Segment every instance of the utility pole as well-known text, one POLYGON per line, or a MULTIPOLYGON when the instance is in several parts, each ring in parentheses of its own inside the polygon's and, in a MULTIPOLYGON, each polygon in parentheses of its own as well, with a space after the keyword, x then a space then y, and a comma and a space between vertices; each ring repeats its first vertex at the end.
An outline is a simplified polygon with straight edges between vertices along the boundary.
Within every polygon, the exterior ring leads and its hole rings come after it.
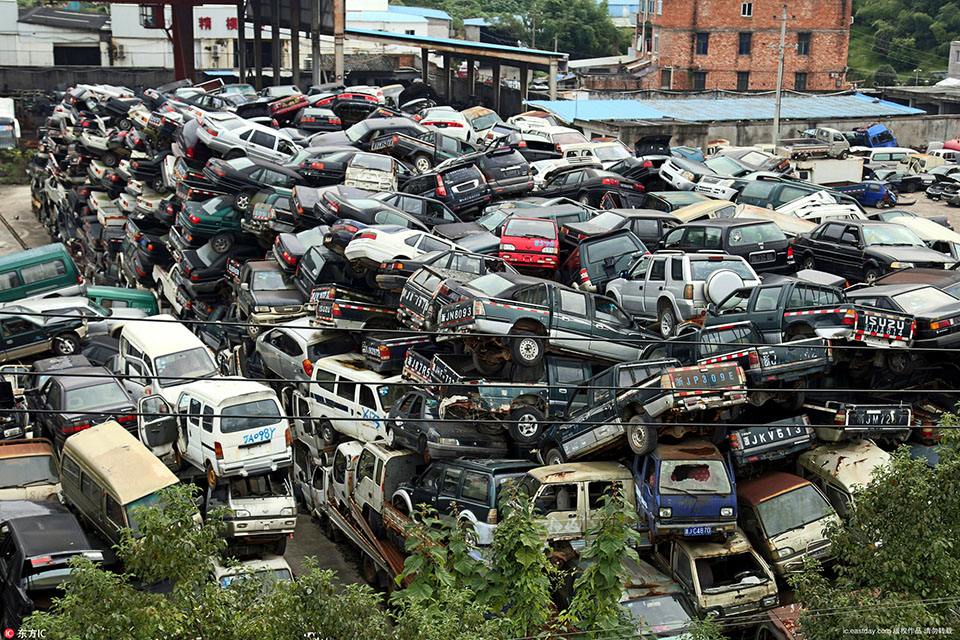
POLYGON ((773 125, 773 144, 775 153, 780 139, 780 121, 782 102, 783 80, 785 52, 785 44, 787 13, 787 4, 784 2, 782 10, 779 49, 776 91, 776 101, 773 125))

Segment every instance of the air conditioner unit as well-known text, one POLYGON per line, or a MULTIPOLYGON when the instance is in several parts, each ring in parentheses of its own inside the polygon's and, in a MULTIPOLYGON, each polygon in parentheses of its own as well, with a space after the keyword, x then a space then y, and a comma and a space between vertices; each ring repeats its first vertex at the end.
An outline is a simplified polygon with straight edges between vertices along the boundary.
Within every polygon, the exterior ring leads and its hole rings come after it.
POLYGON ((123 44, 114 44, 114 59, 125 59, 125 48, 123 44))

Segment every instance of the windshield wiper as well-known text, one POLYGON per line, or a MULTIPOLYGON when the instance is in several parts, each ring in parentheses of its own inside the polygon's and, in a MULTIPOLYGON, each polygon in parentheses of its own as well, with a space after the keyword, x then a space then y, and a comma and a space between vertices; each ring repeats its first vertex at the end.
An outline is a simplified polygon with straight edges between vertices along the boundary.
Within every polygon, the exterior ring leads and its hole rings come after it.
POLYGON ((48 478, 42 478, 34 480, 17 485, 22 488, 27 487, 34 486, 40 484, 54 484, 57 482, 48 478))

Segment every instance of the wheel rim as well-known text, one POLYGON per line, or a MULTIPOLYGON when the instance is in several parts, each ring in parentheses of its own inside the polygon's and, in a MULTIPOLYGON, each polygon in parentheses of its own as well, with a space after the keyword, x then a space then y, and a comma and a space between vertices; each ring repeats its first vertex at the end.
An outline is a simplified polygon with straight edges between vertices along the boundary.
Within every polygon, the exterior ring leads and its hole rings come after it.
POLYGON ((529 438, 535 436, 539 430, 539 423, 536 416, 528 413, 521 416, 517 421, 517 429, 519 434, 524 437, 529 438))
POLYGON ((249 196, 243 195, 237 197, 236 202, 237 208, 242 209, 240 210, 245 210, 249 204, 249 196))
POLYGON ((394 432, 392 428, 387 428, 385 435, 385 442, 389 448, 394 445, 395 437, 394 432))
POLYGON ((555 450, 551 450, 548 454, 546 462, 547 466, 551 465, 562 464, 563 460, 559 453, 555 450))
POLYGON ((214 240, 213 246, 215 250, 219 253, 225 253, 229 248, 229 244, 225 238, 219 238, 214 240))
POLYGON ((865 274, 865 280, 867 284, 872 284, 876 281, 878 276, 876 272, 871 270, 865 274))
POLYGON ((584 205, 589 205, 589 198, 587 195, 583 195, 579 198, 579 202, 584 205))
POLYGON ((662 335, 666 336, 670 336, 673 331, 673 320, 672 315, 670 311, 665 311, 661 317, 660 323, 660 327, 662 335))
POLYGON ((68 339, 60 337, 62 338, 57 338, 58 343, 58 347, 62 354, 66 355, 70 355, 74 353, 75 349, 72 341, 68 339))
POLYGON ((522 358, 526 361, 534 361, 539 355, 540 349, 536 340, 532 338, 525 338, 520 341, 518 350, 522 358))
POLYGON ((814 265, 814 260, 810 257, 808 257, 804 259, 804 264, 803 262, 804 267, 808 269, 812 269, 814 265))
POLYGON ((431 166, 429 160, 425 158, 421 158, 416 161, 415 166, 420 173, 425 173, 430 170, 431 166))
POLYGON ((630 429, 630 437, 637 451, 641 451, 645 450, 648 444, 644 428, 640 425, 634 425, 634 429, 630 429))

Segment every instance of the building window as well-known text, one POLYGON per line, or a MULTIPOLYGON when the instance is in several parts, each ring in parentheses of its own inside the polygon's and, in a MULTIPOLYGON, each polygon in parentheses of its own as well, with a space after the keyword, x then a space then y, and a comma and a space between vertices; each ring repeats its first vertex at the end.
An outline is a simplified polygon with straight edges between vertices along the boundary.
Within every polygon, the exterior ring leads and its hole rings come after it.
POLYGON ((707 72, 702 71, 692 72, 692 90, 706 90, 707 72))
POLYGON ((752 32, 739 32, 739 40, 738 55, 750 55, 752 47, 752 32))
POLYGON ((795 74, 794 89, 797 91, 807 91, 807 72, 797 72, 795 74))
POLYGON ((695 51, 696 55, 708 55, 709 45, 709 33, 703 32, 698 32, 696 35, 695 51))
POLYGON ((752 17, 753 13, 753 2, 742 2, 741 5, 741 17, 752 17))
POLYGON ((409 30, 405 30, 405 34, 408 35, 416 35, 416 34, 415 30, 411 29, 407 29, 409 30))
POLYGON ((663 1, 661 0, 657 0, 657 9, 656 11, 657 15, 662 15, 663 11, 663 1))
POLYGON ((811 36, 811 32, 799 32, 797 35, 797 55, 807 56, 810 55, 811 36))
POLYGON ((744 92, 749 90, 749 81, 750 73, 746 71, 737 72, 737 91, 744 92))
POLYGON ((672 69, 662 69, 660 75, 660 85, 662 89, 672 89, 672 69))

